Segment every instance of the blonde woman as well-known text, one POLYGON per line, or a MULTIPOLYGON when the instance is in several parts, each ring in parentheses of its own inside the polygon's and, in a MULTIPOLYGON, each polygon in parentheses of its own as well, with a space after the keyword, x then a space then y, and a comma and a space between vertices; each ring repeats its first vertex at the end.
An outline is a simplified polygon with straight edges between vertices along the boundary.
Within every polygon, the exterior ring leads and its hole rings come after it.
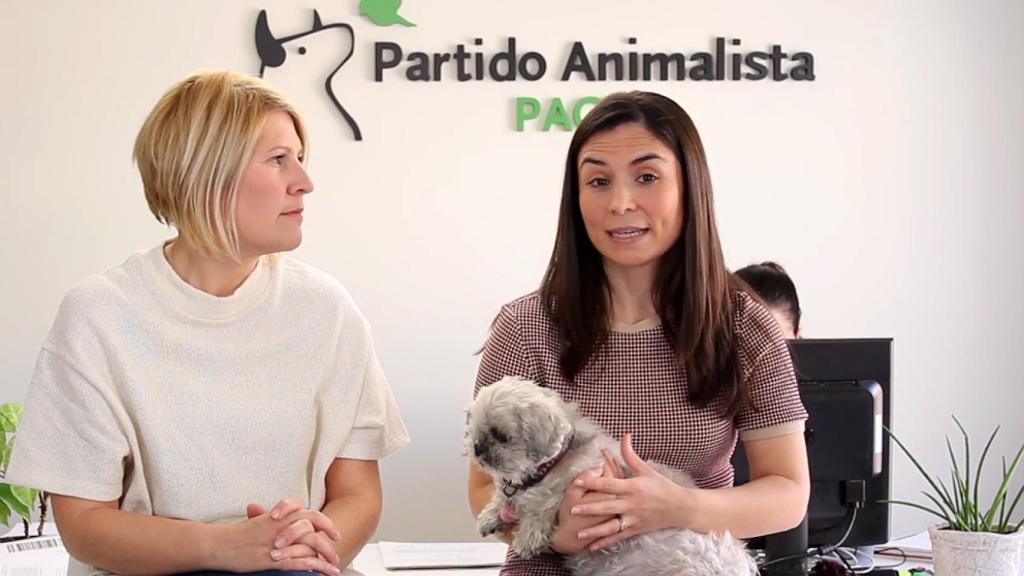
POLYGON ((72 557, 69 576, 100 570, 126 574, 143 573, 302 571, 339 574, 369 538, 378 523, 382 500, 377 461, 408 443, 406 431, 375 354, 369 326, 343 287, 327 274, 282 255, 300 245, 305 196, 314 189, 303 163, 308 146, 303 120, 285 97, 261 80, 228 72, 195 73, 172 87, 154 107, 137 137, 134 154, 153 216, 177 229, 176 237, 74 287, 64 299, 38 359, 7 480, 51 492, 55 521, 72 557))

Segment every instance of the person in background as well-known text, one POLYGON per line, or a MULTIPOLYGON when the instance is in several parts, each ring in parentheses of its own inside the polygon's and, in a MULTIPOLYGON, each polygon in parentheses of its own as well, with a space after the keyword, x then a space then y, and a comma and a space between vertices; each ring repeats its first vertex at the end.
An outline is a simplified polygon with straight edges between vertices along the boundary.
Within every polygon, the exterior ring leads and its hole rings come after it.
MULTIPOLYGON (((519 376, 553 389, 622 442, 623 461, 636 475, 626 479, 610 465, 602 472, 585 471, 564 495, 551 552, 526 559, 508 554, 502 575, 568 575, 563 558, 586 549, 602 549, 631 536, 674 526, 702 532, 730 532, 741 539, 786 530, 798 525, 806 513, 810 486, 803 426, 807 416, 801 402, 787 344, 771 313, 747 293, 741 282, 726 270, 714 216, 711 182, 704 149, 691 118, 675 101, 654 93, 636 92, 609 95, 582 119, 568 148, 555 246, 539 290, 502 306, 485 345, 475 387, 476 392, 506 376, 519 376), (730 459, 738 438, 744 442, 750 465, 751 482, 734 488, 730 459), (653 460, 691 474, 698 488, 684 488, 654 471, 644 460, 653 460)), ((469 468, 468 499, 476 517, 497 487, 474 462, 469 468)))
POLYGON ((800 338, 801 330, 801 310, 798 296, 794 283, 781 265, 771 261, 766 261, 759 264, 751 264, 739 270, 734 273, 751 287, 754 291, 765 303, 770 311, 777 321, 787 339, 800 338))
POLYGON ((177 236, 73 287, 64 298, 38 358, 6 481, 49 491, 57 527, 70 555, 69 576, 105 571, 128 574, 223 573, 340 573, 375 531, 381 513, 382 493, 377 460, 404 446, 409 439, 392 394, 377 359, 369 326, 343 285, 325 273, 282 254, 300 246, 305 199, 314 187, 304 167, 309 147, 304 122, 287 98, 261 79, 228 72, 202 72, 179 81, 156 103, 137 136, 134 152, 149 207, 157 220, 175 227, 177 236))

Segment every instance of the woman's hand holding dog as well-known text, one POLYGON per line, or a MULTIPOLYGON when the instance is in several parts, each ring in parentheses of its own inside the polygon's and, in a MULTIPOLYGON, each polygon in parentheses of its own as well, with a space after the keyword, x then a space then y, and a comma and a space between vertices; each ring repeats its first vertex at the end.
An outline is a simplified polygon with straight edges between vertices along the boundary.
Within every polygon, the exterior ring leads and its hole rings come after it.
POLYGON ((249 533, 243 545, 243 549, 257 548, 249 556, 263 556, 273 564, 267 567, 261 562, 255 569, 267 569, 291 571, 311 570, 325 574, 340 574, 337 564, 340 560, 334 546, 341 538, 340 533, 332 520, 321 512, 306 509, 296 500, 286 499, 277 503, 268 514, 260 504, 250 504, 247 508, 248 520, 243 523, 243 530, 249 533))
POLYGON ((654 470, 636 454, 632 446, 630 433, 623 437, 621 450, 624 462, 634 473, 634 477, 626 478, 621 468, 610 455, 605 454, 606 468, 612 467, 613 475, 592 476, 586 477, 582 475, 574 482, 575 487, 605 496, 601 501, 581 502, 571 507, 572 516, 591 518, 599 517, 603 520, 579 534, 579 541, 590 541, 589 550, 601 549, 629 537, 671 527, 685 528, 687 519, 692 518, 697 490, 682 487, 654 470))
POLYGON ((571 513, 572 509, 581 505, 595 503, 615 498, 611 495, 597 492, 590 492, 576 484, 582 480, 589 480, 603 478, 614 478, 614 472, 607 464, 598 470, 587 470, 578 475, 573 484, 568 487, 559 510, 559 527, 550 545, 551 549, 558 553, 565 555, 574 555, 586 550, 588 546, 596 540, 597 535, 585 539, 582 535, 594 527, 615 518, 608 515, 596 515, 585 516, 571 513))

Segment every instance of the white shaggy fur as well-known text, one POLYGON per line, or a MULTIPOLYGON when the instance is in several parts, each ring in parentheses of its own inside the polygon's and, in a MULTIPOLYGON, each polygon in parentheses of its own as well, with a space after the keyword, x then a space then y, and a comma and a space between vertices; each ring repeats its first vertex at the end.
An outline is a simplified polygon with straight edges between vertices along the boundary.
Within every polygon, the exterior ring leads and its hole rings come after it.
MULTIPOLYGON (((483 536, 504 530, 510 525, 501 519, 500 510, 507 500, 502 490, 503 481, 519 484, 535 472, 539 465, 557 455, 570 436, 572 441, 565 455, 537 484, 513 494, 509 500, 516 508, 518 523, 512 547, 519 556, 527 559, 547 548, 556 533, 558 512, 565 490, 578 474, 602 464, 601 449, 606 448, 622 462, 619 444, 591 421, 579 414, 574 405, 565 402, 553 391, 516 377, 508 377, 482 389, 470 410, 467 425, 467 451, 495 481, 494 496, 478 516, 478 529, 483 536)), ((668 529, 630 537, 618 544, 597 552, 584 552, 566 559, 567 566, 578 576, 604 575, 697 576, 748 576, 757 574, 756 566, 741 543, 727 534, 700 534, 689 530, 668 529)), ((650 463, 656 470, 682 486, 694 486, 686 474, 656 463, 650 463)))

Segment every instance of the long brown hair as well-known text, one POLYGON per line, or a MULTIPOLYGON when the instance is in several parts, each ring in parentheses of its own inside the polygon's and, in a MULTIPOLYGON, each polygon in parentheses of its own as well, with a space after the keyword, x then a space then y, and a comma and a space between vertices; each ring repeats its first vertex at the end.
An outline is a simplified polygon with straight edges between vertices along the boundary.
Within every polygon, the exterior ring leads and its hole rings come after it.
POLYGON ((738 360, 730 295, 739 287, 725 266, 714 216, 712 188, 705 153, 698 133, 688 114, 670 98, 647 92, 614 93, 601 101, 579 124, 570 145, 567 157, 556 241, 541 289, 542 301, 561 338, 560 364, 565 377, 572 381, 606 341, 609 322, 608 298, 610 289, 605 275, 602 257, 587 237, 579 205, 578 157, 583 145, 596 135, 629 123, 641 124, 675 152, 682 168, 684 224, 678 241, 660 258, 652 296, 666 336, 673 348, 677 364, 686 370, 690 401, 704 407, 720 398, 726 415, 734 415, 745 398, 738 360))

